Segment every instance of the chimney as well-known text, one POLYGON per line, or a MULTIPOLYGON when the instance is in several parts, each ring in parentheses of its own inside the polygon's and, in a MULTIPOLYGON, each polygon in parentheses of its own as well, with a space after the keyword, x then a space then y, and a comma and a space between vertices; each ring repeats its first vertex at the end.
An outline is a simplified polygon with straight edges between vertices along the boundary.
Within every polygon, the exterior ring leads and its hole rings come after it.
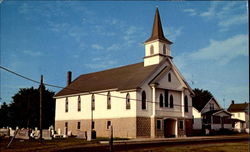
POLYGON ((234 104, 234 100, 232 100, 232 104, 234 104))
POLYGON ((67 86, 71 84, 72 74, 71 70, 70 72, 69 70, 67 73, 67 86))

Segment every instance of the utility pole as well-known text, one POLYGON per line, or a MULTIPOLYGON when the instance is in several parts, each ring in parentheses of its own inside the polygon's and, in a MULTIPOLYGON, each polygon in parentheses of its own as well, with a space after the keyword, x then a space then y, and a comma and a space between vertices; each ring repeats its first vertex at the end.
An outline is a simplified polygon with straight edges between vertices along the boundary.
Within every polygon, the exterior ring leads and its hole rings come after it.
POLYGON ((43 97, 43 93, 45 86, 44 88, 43 79, 43 75, 41 75, 41 79, 39 88, 40 92, 40 141, 42 144, 42 117, 43 119, 42 114, 42 109, 43 97))

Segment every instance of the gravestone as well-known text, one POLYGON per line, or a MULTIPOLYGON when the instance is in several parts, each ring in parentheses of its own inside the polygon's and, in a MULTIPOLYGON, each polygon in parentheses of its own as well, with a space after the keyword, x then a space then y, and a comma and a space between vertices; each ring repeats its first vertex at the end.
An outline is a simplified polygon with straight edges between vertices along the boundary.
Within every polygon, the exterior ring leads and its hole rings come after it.
POLYGON ((86 139, 86 132, 84 131, 78 131, 77 134, 77 138, 86 139))
POLYGON ((48 140, 52 140, 51 131, 52 130, 47 129, 49 130, 44 130, 42 131, 42 135, 43 139, 48 140))
POLYGON ((17 133, 15 138, 20 139, 29 139, 29 129, 20 129, 22 130, 17 130, 17 133))
POLYGON ((10 136, 10 132, 9 128, 1 128, 0 131, 0 136, 10 136))

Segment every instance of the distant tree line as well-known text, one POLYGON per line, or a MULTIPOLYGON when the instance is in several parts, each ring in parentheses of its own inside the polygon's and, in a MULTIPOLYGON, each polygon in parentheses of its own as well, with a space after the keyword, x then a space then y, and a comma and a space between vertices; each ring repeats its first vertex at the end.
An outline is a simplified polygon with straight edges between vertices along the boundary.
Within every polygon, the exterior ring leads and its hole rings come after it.
MULTIPOLYGON (((6 127, 8 126, 14 128, 17 126, 20 128, 24 127, 25 128, 32 128, 39 127, 40 117, 40 112, 39 114, 40 106, 40 96, 39 89, 37 89, 32 87, 30 88, 21 88, 12 98, 12 102, 8 104, 7 105, 5 101, 1 106, 0 111, 0 127, 6 127)), ((53 99, 54 94, 56 93, 48 90, 44 90, 43 93, 43 105, 42 103, 43 109, 43 128, 47 128, 52 125, 54 125, 55 113, 55 99, 53 99)))

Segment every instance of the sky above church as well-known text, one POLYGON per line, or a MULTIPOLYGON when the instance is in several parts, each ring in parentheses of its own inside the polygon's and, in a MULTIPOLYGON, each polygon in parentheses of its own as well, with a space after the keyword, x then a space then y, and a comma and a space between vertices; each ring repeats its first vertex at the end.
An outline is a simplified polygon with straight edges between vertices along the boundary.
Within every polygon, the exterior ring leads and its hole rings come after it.
MULTIPOLYGON (((143 62, 144 52, 144 43, 151 35, 152 27, 156 6, 158 6, 164 31, 166 37, 174 43, 171 46, 171 52, 174 62, 192 88, 198 88, 211 91, 222 107, 228 107, 233 99, 236 103, 249 101, 249 74, 248 11, 248 1, 179 1, 175 2, 167 1, 111 1, 107 2, 93 1, 21 1, 10 1, 0 0, 1 14, 0 22, 1 50, 0 65, 35 80, 40 81, 40 74, 43 74, 45 83, 61 86, 66 86, 66 73, 70 70, 73 74, 73 79, 82 74, 98 71, 139 62, 143 62)), ((33 86, 38 88, 39 84, 31 82, 0 69, 0 98, 0 104, 12 101, 11 97, 21 88, 25 88, 33 86)), ((50 87, 46 87, 53 91, 57 92, 61 89, 50 87)))

